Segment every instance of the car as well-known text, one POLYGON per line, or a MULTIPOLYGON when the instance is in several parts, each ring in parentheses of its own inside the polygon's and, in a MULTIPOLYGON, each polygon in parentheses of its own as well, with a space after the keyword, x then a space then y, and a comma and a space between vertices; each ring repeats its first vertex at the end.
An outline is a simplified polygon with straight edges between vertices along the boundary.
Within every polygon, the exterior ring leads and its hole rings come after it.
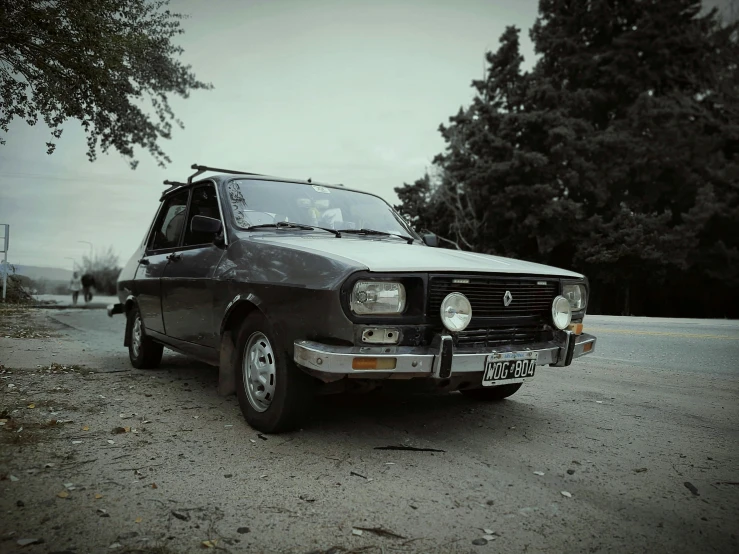
POLYGON ((277 433, 295 428, 316 395, 397 387, 402 391, 458 392, 475 401, 500 401, 512 395, 546 366, 566 367, 575 359, 594 352, 596 337, 583 332, 589 289, 588 279, 579 273, 530 262, 439 247, 439 238, 431 232, 419 233, 380 196, 349 187, 194 165, 195 173, 184 182, 168 181, 152 223, 117 280, 118 303, 108 305, 108 315, 125 314, 124 344, 135 369, 157 368, 165 347, 219 368, 218 392, 222 395, 236 394, 247 423, 260 432, 277 433))

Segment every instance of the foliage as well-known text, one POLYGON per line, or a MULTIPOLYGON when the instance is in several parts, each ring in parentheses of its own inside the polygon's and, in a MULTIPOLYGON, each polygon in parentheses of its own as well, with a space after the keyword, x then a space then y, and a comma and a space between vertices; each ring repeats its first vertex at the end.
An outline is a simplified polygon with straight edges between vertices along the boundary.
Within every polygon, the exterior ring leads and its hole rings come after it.
MULTIPOLYGON (((7 268, 8 274, 7 278, 5 302, 8 304, 20 304, 28 302, 32 300, 29 290, 31 283, 27 277, 15 274, 16 269, 12 264, 8 264, 7 268)), ((0 294, 2 294, 2 281, 6 268, 0 263, 0 294)))
POLYGON ((739 103, 737 72, 739 24, 722 22, 715 11, 701 14, 699 0, 592 0, 586 1, 540 0, 538 19, 530 32, 539 59, 531 71, 522 71, 518 29, 509 26, 501 37, 499 50, 488 53, 486 78, 472 83, 477 93, 472 103, 439 128, 447 147, 435 160, 439 177, 398 188, 402 211, 437 232, 449 234, 466 249, 521 258, 580 270, 589 276, 596 296, 604 299, 604 310, 617 311, 618 307, 605 305, 615 291, 625 300, 620 310, 629 313, 629 289, 648 284, 658 292, 665 281, 675 288, 693 286, 697 282, 710 283, 739 298, 739 103))
POLYGON ((81 276, 88 272, 94 277, 95 283, 95 288, 100 294, 113 295, 117 294, 117 281, 121 268, 118 264, 119 258, 115 253, 111 245, 108 249, 102 252, 95 253, 93 257, 84 256, 82 262, 79 272, 81 276))
POLYGON ((127 158, 134 169, 137 164, 133 154, 135 146, 147 150, 162 167, 171 160, 159 146, 160 139, 171 138, 172 123, 184 127, 170 108, 169 95, 176 95, 187 98, 191 90, 210 89, 211 85, 197 80, 190 67, 175 60, 184 50, 172 42, 182 32, 181 21, 185 16, 166 10, 169 0, 0 0, 0 129, 7 134, 11 120, 19 118, 34 126, 40 117, 51 129, 51 139, 47 144, 50 155, 67 119, 79 120, 87 134, 88 158, 94 162, 98 150, 106 153, 111 147, 127 158), (153 109, 153 114, 145 109, 147 101, 153 109))

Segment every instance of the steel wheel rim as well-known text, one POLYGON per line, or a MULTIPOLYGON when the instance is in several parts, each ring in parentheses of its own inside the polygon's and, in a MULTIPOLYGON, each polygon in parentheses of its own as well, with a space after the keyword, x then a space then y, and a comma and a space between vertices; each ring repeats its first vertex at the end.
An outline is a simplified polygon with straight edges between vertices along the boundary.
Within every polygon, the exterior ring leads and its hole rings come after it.
POLYGON ((242 373, 245 391, 250 404, 257 412, 264 412, 269 408, 274 398, 276 383, 276 368, 274 352, 268 338, 262 332, 254 332, 248 339, 243 352, 242 373))
POLYGON ((142 339, 142 324, 140 316, 137 313, 134 323, 132 331, 132 348, 134 357, 138 357, 140 352, 142 339))

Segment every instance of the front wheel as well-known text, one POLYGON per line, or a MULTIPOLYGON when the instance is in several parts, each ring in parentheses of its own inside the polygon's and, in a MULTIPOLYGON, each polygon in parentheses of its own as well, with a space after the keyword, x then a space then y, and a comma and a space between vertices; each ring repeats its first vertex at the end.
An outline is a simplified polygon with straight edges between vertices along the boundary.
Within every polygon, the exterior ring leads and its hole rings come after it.
POLYGON ((516 393, 521 387, 523 383, 517 383, 515 384, 511 384, 486 388, 468 389, 464 389, 460 391, 463 395, 472 399, 482 401, 500 401, 516 393))
POLYGON ((241 410, 246 420, 252 428, 265 433, 277 433, 293 429, 306 409, 312 396, 313 386, 312 378, 299 370, 285 352, 279 349, 273 330, 266 319, 261 313, 253 312, 246 318, 237 332, 233 360, 237 395, 241 410))
POLYGON ((141 369, 153 369, 159 366, 163 353, 163 346, 146 336, 142 318, 138 307, 134 306, 129 313, 129 318, 131 318, 130 328, 129 345, 129 358, 134 368, 141 369))

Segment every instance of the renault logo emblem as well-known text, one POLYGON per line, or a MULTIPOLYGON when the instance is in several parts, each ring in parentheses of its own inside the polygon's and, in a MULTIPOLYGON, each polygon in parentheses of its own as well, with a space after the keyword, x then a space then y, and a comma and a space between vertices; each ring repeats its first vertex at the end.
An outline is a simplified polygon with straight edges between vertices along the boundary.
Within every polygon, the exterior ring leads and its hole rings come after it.
POLYGON ((508 307, 511 303, 513 299, 512 295, 510 291, 506 291, 503 297, 503 300, 504 306, 508 307))

